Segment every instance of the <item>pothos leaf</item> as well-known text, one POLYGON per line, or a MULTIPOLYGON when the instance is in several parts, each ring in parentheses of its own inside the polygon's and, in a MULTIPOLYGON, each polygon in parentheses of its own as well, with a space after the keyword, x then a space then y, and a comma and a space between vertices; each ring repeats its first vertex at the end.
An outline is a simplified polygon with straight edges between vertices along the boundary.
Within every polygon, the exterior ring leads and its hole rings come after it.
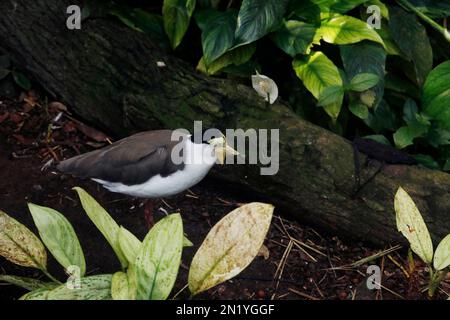
POLYGON ((277 46, 285 52, 294 58, 298 54, 304 54, 308 53, 316 33, 317 28, 315 25, 299 21, 294 20, 290 20, 284 22, 282 27, 275 33, 273 39, 277 46))
POLYGON ((189 26, 190 19, 194 10, 196 1, 194 0, 164 0, 162 9, 164 22, 164 28, 172 46, 175 49, 180 43, 189 26))
POLYGON ((197 69, 200 71, 209 75, 212 75, 217 73, 226 67, 232 65, 240 65, 246 62, 251 58, 254 53, 256 48, 255 44, 247 44, 249 45, 242 46, 232 49, 228 51, 210 64, 206 64, 204 57, 202 57, 198 64, 197 69))
POLYGON ((43 242, 58 262, 66 269, 71 266, 77 266, 80 270, 80 277, 84 276, 86 267, 84 255, 78 239, 72 226, 66 218, 60 213, 50 208, 44 207, 29 203, 28 206, 43 242))
POLYGON ((46 270, 47 258, 47 254, 42 243, 29 229, 19 222, 2 211, 0 211, 0 255, 12 262, 21 266, 37 268, 42 270, 46 270))
POLYGON ((7 282, 14 285, 18 286, 31 291, 41 289, 51 289, 57 286, 57 284, 55 283, 49 282, 45 282, 35 279, 31 278, 23 277, 8 275, 0 275, 0 282, 7 282))
POLYGON ((103 235, 111 246, 118 258, 123 268, 127 266, 128 262, 123 253, 120 247, 118 238, 120 229, 118 225, 114 220, 108 213, 93 197, 89 195, 86 191, 79 187, 72 188, 77 192, 83 207, 86 213, 91 220, 97 228, 103 235))
POLYGON ((320 27, 317 31, 316 38, 313 42, 318 42, 318 38, 322 38, 325 42, 342 45, 356 43, 364 40, 368 40, 376 42, 384 46, 383 40, 375 30, 370 28, 366 22, 349 16, 334 15, 329 19, 323 20, 320 27))
POLYGON ((450 61, 446 61, 437 66, 436 68, 431 71, 426 80, 423 88, 422 99, 422 105, 426 114, 437 120, 442 127, 450 131, 450 113, 449 109, 450 103, 450 61))
POLYGON ((397 228, 408 240, 411 246, 412 251, 418 255, 424 262, 431 264, 433 257, 433 247, 430 235, 426 225, 419 211, 414 202, 408 194, 403 188, 399 187, 394 200, 396 214, 397 228))
MULTIPOLYGON (((294 59, 293 63, 293 67, 298 77, 302 80, 304 85, 312 94, 318 100, 323 91, 330 86, 342 86, 343 82, 339 70, 332 61, 325 56, 322 52, 316 52, 311 55, 303 58, 294 59)), ((333 103, 324 107, 326 112, 334 119, 337 119, 342 104, 337 103, 333 103)))
POLYGON ((378 75, 370 73, 361 73, 359 74, 358 74, 352 78, 349 85, 349 89, 354 91, 361 92, 365 91, 373 87, 380 81, 380 77, 378 75))
POLYGON ((358 101, 354 101, 350 103, 349 108, 349 109, 353 114, 361 119, 367 119, 369 115, 369 111, 367 105, 364 104, 358 101))
POLYGON ((344 95, 344 88, 341 86, 329 86, 324 89, 321 93, 318 100, 318 104, 316 105, 324 107, 333 103, 343 104, 342 103, 344 95))
POLYGON ((171 214, 158 222, 148 233, 136 258, 134 265, 137 285, 136 298, 142 300, 165 300, 169 295, 175 282, 181 260, 181 255, 183 244, 183 228, 180 214, 171 214))
POLYGON ((449 266, 450 266, 450 234, 449 234, 441 241, 436 249, 434 259, 433 265, 436 270, 442 270, 449 266))
POLYGON ((188 282, 189 288, 192 294, 196 294, 212 287, 235 276, 248 266, 257 255, 263 243, 270 224, 274 207, 272 205, 260 203, 250 203, 234 210, 219 221, 210 231, 194 257, 190 266, 188 282))
POLYGON ((140 240, 136 238, 133 234, 122 226, 121 226, 119 231, 118 240, 118 241, 121 251, 130 264, 134 263, 137 255, 141 248, 142 244, 140 240))
POLYGON ((399 7, 393 6, 390 11, 390 18, 389 25, 392 37, 407 59, 413 62, 416 75, 417 84, 422 85, 424 82, 426 77, 431 70, 433 65, 433 53, 431 45, 424 26, 418 22, 414 14, 405 11, 399 7))
POLYGON ((115 273, 112 277, 111 284, 111 295, 114 301, 115 300, 130 300, 130 291, 128 279, 127 274, 123 272, 120 271, 115 273))
POLYGON ((241 45, 253 42, 259 39, 272 31, 281 24, 284 13, 286 9, 287 1, 285 0, 267 0, 263 1, 243 0, 239 11, 235 35, 236 40, 235 45, 241 45))
POLYGON ((413 144, 413 140, 416 138, 420 137, 427 131, 427 127, 413 126, 403 126, 396 131, 393 137, 394 137, 394 141, 396 145, 399 149, 402 149, 408 146, 413 144))
POLYGON ((229 11, 222 13, 215 19, 210 19, 202 32, 202 45, 205 62, 208 64, 212 62, 224 54, 227 50, 231 48, 234 42, 234 31, 236 26, 237 12, 230 10, 229 11))
MULTIPOLYGON (((384 94, 384 81, 386 57, 386 52, 379 44, 367 41, 364 41, 359 43, 350 45, 340 46, 340 51, 345 70, 349 78, 353 79, 355 82, 355 77, 361 77, 360 74, 372 74, 378 76, 378 80, 374 85, 370 84, 371 86, 356 87, 357 91, 364 91, 370 88, 374 95, 374 100, 372 104, 368 104, 368 106, 376 108, 382 99, 384 94)), ((361 79, 356 78, 357 81, 361 79)))
POLYGON ((30 292, 21 297, 20 300, 111 300, 111 281, 112 275, 97 275, 93 276, 87 277, 80 279, 80 288, 73 288, 69 287, 65 284, 60 285, 52 289, 38 289, 30 292))

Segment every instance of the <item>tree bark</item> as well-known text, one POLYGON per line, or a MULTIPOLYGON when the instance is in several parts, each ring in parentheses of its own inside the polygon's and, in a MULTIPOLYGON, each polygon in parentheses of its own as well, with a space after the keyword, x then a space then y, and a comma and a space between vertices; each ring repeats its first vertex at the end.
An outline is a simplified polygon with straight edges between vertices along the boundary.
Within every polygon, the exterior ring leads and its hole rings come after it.
MULTIPOLYGON (((353 200, 354 172, 353 146, 347 140, 301 119, 293 113, 287 104, 281 101, 269 106, 249 87, 227 80, 197 74, 192 66, 162 50, 146 36, 109 19, 84 20, 81 30, 67 30, 66 25, 66 7, 78 1, 56 0, 29 1, 23 0, 1 0, 0 5, 0 46, 38 83, 53 96, 71 106, 72 110, 82 118, 119 137, 138 131, 162 128, 193 128, 193 120, 202 120, 204 128, 280 129, 280 168, 277 175, 261 177, 258 165, 223 166, 214 170, 214 175, 257 194, 267 201, 283 208, 285 212, 303 221, 327 230, 331 233, 360 239, 380 245, 404 240, 396 228, 393 201, 397 188, 402 185, 413 198, 420 209, 435 242, 444 237, 450 231, 450 175, 413 166, 387 165, 353 200), (166 68, 157 67, 156 61, 164 61, 166 68)), ((370 165, 362 168, 362 181, 371 176, 380 164, 373 160, 370 165)), ((360 155, 363 163, 366 156, 360 155)))

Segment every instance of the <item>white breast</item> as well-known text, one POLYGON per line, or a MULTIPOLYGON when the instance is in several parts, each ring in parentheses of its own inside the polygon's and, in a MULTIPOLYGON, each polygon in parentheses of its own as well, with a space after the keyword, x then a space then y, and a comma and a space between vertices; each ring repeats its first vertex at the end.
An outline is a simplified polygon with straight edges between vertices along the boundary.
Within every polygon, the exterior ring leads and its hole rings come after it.
POLYGON ((179 170, 166 177, 159 175, 154 176, 144 183, 136 185, 125 185, 121 183, 109 182, 99 179, 91 179, 101 184, 107 189, 113 192, 121 193, 137 197, 148 198, 157 198, 170 196, 182 192, 200 182, 206 175, 214 164, 216 160, 212 147, 207 144, 195 144, 188 140, 185 147, 184 160, 185 164, 183 170, 179 170))

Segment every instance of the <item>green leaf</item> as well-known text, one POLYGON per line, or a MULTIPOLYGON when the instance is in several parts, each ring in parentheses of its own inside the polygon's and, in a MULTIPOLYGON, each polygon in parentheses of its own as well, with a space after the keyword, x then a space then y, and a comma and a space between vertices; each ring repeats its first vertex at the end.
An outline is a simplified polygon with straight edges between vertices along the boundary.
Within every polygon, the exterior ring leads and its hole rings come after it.
POLYGON ((299 21, 293 20, 285 21, 283 25, 274 35, 273 39, 276 45, 290 56, 294 57, 298 54, 304 54, 308 53, 310 47, 313 41, 314 37, 316 33, 317 27, 311 24, 299 21))
POLYGON ((117 272, 112 276, 111 285, 111 295, 113 300, 130 300, 129 286, 127 274, 123 272, 119 271, 121 272, 117 272))
POLYGON ((318 28, 315 43, 320 38, 329 43, 342 45, 356 43, 365 40, 373 41, 379 43, 384 46, 384 42, 376 31, 370 28, 367 23, 358 19, 348 16, 334 15, 333 18, 322 21, 320 28, 318 28))
POLYGON ((175 49, 180 43, 189 26, 190 19, 194 10, 196 1, 194 0, 164 0, 162 10, 164 22, 164 28, 169 38, 172 48, 175 49))
POLYGON ((137 282, 136 269, 134 265, 135 264, 129 264, 129 265, 126 272, 127 276, 128 286, 128 299, 131 300, 136 300, 137 288, 137 282))
POLYGON ((427 168, 434 170, 440 170, 441 168, 441 166, 436 162, 434 158, 429 155, 417 154, 413 156, 418 163, 427 168))
POLYGON ((318 5, 322 12, 329 12, 344 13, 349 11, 366 2, 368 1, 366 0, 311 0, 311 2, 317 5, 318 5))
POLYGON ((261 66, 257 62, 250 60, 238 66, 232 65, 226 67, 221 70, 223 72, 230 76, 231 78, 235 77, 244 78, 251 78, 251 76, 255 74, 255 71, 260 73, 261 71, 261 66))
POLYGON ((124 11, 122 8, 113 8, 110 12, 111 15, 115 16, 124 24, 128 27, 134 30, 141 32, 144 32, 138 27, 137 27, 135 23, 131 17, 130 18, 129 12, 124 11))
POLYGON ((220 3, 221 0, 197 0, 197 5, 202 8, 217 8, 220 3))
POLYGON ((0 209, 0 256, 1 256, 14 263, 21 266, 37 268, 42 270, 46 270, 47 258, 47 254, 42 243, 29 229, 19 222, 2 211, 0 209))
POLYGON ((336 103, 340 105, 341 105, 344 97, 344 88, 341 86, 329 86, 324 89, 321 93, 318 100, 318 104, 316 105, 324 107, 331 104, 336 103))
POLYGON ((121 226, 119 230, 118 240, 121 251, 127 260, 130 265, 135 262, 137 255, 141 248, 142 244, 140 240, 136 238, 133 234, 122 226, 121 226))
MULTIPOLYGON (((413 144, 413 140, 416 138, 425 136, 429 139, 438 138, 437 134, 432 136, 430 128, 431 124, 427 116, 422 115, 418 113, 418 109, 417 105, 414 100, 408 99, 405 103, 403 109, 403 119, 408 125, 399 129, 394 136, 394 140, 398 148, 403 148, 409 145, 413 144)), ((433 131, 433 135, 438 133, 433 131)))
POLYGON ((422 216, 411 198, 403 188, 400 187, 396 193, 394 202, 396 214, 397 228, 408 240, 411 246, 412 251, 418 255, 425 263, 431 264, 433 256, 433 247, 430 235, 422 216))
POLYGON ((365 91, 375 86, 380 81, 380 77, 378 75, 369 73, 361 73, 352 78, 349 85, 349 89, 354 91, 361 92, 365 91))
POLYGON ((369 111, 367 105, 357 101, 354 101, 350 103, 349 108, 352 114, 363 120, 368 118, 369 116, 369 111))
POLYGON ((403 126, 396 131, 393 136, 395 144, 397 148, 402 149, 408 146, 413 145, 413 140, 416 138, 421 136, 423 134, 417 132, 412 128, 408 126, 403 126))
POLYGON ((294 12, 295 16, 305 21, 312 22, 320 22, 320 15, 321 11, 318 5, 309 0, 291 0, 288 4, 288 12, 294 12))
POLYGON ((112 275, 108 274, 109 275, 98 275, 81 278, 79 282, 80 286, 79 288, 72 288, 64 284, 57 287, 49 291, 46 298, 48 300, 111 300, 111 285, 112 275))
POLYGON ((29 80, 25 75, 21 73, 16 71, 12 71, 12 75, 15 82, 18 85, 25 90, 30 90, 31 88, 31 84, 29 80))
POLYGON ((127 267, 128 262, 120 248, 118 237, 119 237, 119 226, 103 207, 92 197, 84 190, 79 187, 72 188, 77 192, 83 207, 86 213, 91 220, 97 228, 103 235, 106 239, 114 251, 118 258, 123 268, 127 267))
POLYGON ((112 299, 111 294, 111 285, 112 275, 108 274, 104 275, 98 275, 86 277, 80 279, 80 289, 74 289, 70 288, 66 285, 62 285, 50 291, 47 297, 48 300, 108 300, 112 299))
POLYGON ((209 8, 205 9, 195 10, 194 15, 195 20, 199 28, 203 31, 207 30, 206 29, 207 24, 216 19, 220 17, 223 13, 223 12, 209 8))
POLYGON ((124 23, 124 24, 133 29, 144 33, 149 36, 153 40, 158 42, 158 45, 165 47, 163 48, 169 47, 168 40, 164 28, 164 23, 162 17, 159 15, 150 13, 138 8, 133 8, 125 6, 115 6, 110 10, 109 14, 115 16, 124 23))
MULTIPOLYGON (((293 67, 298 77, 302 80, 304 85, 312 94, 318 100, 323 91, 330 86, 342 86, 343 82, 338 69, 331 60, 326 57, 322 52, 315 52, 314 54, 304 57, 294 59, 293 63, 293 67)), ((324 107, 325 111, 329 114, 332 119, 337 119, 340 111, 341 105, 337 103, 324 107)))
POLYGON ((250 45, 241 46, 231 50, 227 52, 223 55, 211 63, 207 65, 202 57, 197 67, 198 70, 209 75, 215 74, 223 69, 228 66, 233 65, 237 66, 242 64, 246 62, 251 58, 254 53, 256 48, 255 44, 248 44, 250 45))
POLYGON ((183 244, 183 226, 180 214, 171 214, 158 222, 149 232, 145 238, 141 249, 134 264, 137 284, 137 291, 136 298, 139 300, 165 300, 169 295, 175 282, 181 261, 181 256, 183 244))
POLYGON ((387 23, 388 22, 382 21, 381 24, 381 29, 376 30, 382 39, 385 45, 385 49, 387 54, 389 55, 393 55, 400 56, 402 55, 401 51, 393 39, 391 35, 391 32, 387 23))
POLYGON ((190 266, 188 281, 189 288, 192 294, 197 294, 234 277, 247 267, 257 255, 263 243, 271 222, 274 207, 270 204, 256 203, 250 203, 234 210, 221 219, 210 231, 195 255, 190 266))
POLYGON ((407 59, 413 62, 416 75, 416 81, 421 86, 424 82, 433 65, 433 54, 431 45, 424 26, 418 22, 416 16, 413 14, 405 12, 404 10, 395 6, 391 8, 391 18, 389 24, 392 37, 407 59))
POLYGON ((430 72, 424 84, 422 96, 422 106, 425 113, 436 120, 444 129, 450 130, 450 61, 443 62, 430 72))
POLYGON ((384 92, 384 81, 386 58, 386 51, 378 44, 368 41, 364 41, 356 44, 346 45, 340 47, 340 51, 345 70, 350 79, 362 74, 366 74, 367 73, 377 75, 379 80, 371 90, 374 94, 374 100, 372 104, 366 104, 370 107, 377 107, 383 98, 384 92))
POLYGON ((367 135, 369 136, 365 136, 362 138, 369 139, 370 139, 382 144, 384 144, 388 146, 391 146, 391 144, 387 138, 385 136, 381 135, 367 135))
POLYGON ((397 122, 395 113, 391 109, 387 103, 383 99, 378 106, 373 113, 370 113, 368 118, 363 121, 377 133, 381 132, 385 130, 394 131, 397 127, 397 122))
POLYGON ((111 300, 111 281, 112 275, 96 275, 88 277, 82 278, 79 280, 80 288, 72 288, 65 284, 58 286, 55 288, 50 290, 46 289, 38 289, 28 293, 21 297, 20 300, 111 300))
POLYGON ((407 79, 391 73, 388 73, 385 78, 385 88, 402 94, 409 97, 416 99, 420 99, 420 89, 415 85, 407 79))
POLYGON ((48 293, 51 291, 48 289, 36 289, 26 294, 19 298, 19 300, 47 300, 48 293))
POLYGON ((193 245, 193 243, 185 236, 183 236, 183 247, 192 247, 193 245))
POLYGON ((449 145, 450 143, 450 131, 440 128, 436 125, 434 123, 429 129, 426 138, 429 144, 434 147, 438 148, 441 146, 449 145))
POLYGON ((403 117, 404 121, 408 124, 416 122, 417 120, 416 116, 419 112, 419 110, 417 105, 415 101, 409 98, 408 98, 404 105, 403 110, 403 117))
POLYGON ((267 34, 275 30, 282 23, 282 19, 286 9, 287 0, 267 0, 261 1, 247 0, 243 0, 239 11, 235 33, 235 38, 236 40, 235 45, 241 45, 253 42, 261 38, 267 34))
POLYGON ((449 234, 441 241, 436 249, 434 257, 433 265, 436 270, 442 270, 450 266, 450 234, 449 234))
POLYGON ((36 290, 39 289, 51 289, 57 286, 57 284, 55 283, 44 282, 36 279, 16 276, 8 275, 0 275, 0 282, 5 282, 21 287, 30 291, 36 290))
POLYGON ((202 40, 203 56, 207 65, 224 54, 227 50, 231 48, 234 42, 234 34, 237 18, 237 12, 233 10, 229 10, 229 11, 222 13, 215 19, 211 19, 207 22, 202 34, 202 40))
POLYGON ((44 207, 29 203, 28 206, 41 238, 45 245, 58 262, 66 269, 71 266, 78 266, 80 269, 80 277, 84 276, 86 267, 83 252, 75 232, 72 226, 66 218, 59 212, 50 208, 44 207))

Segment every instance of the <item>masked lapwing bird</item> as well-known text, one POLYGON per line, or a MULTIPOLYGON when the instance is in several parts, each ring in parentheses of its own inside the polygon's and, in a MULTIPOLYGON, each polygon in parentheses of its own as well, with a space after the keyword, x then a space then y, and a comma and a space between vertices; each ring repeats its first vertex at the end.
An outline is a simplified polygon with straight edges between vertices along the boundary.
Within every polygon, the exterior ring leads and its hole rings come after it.
MULTIPOLYGON (((110 191, 147 199, 163 198, 177 194, 193 186, 202 180, 216 162, 222 163, 226 154, 238 154, 228 145, 223 137, 210 140, 206 143, 196 143, 192 142, 189 135, 180 131, 164 130, 157 130, 138 133, 118 141, 106 147, 71 158, 60 163, 57 168, 62 172, 85 178, 89 178, 97 182, 110 191)), ((153 203, 150 199, 145 206, 145 216, 149 225, 153 225, 153 203)))

